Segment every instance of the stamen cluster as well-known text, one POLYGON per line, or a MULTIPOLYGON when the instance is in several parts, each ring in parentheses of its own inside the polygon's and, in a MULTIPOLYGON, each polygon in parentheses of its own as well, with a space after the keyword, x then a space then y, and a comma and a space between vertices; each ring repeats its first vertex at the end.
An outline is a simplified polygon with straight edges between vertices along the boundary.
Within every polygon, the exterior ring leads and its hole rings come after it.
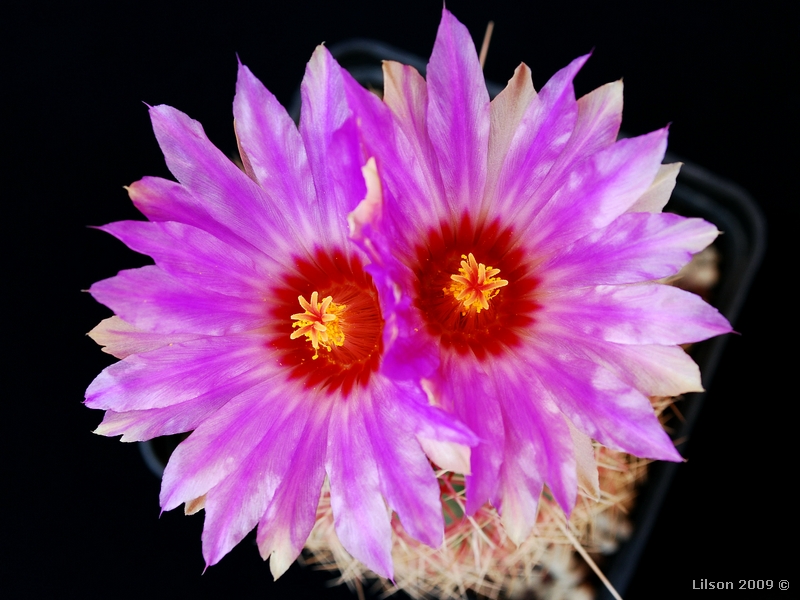
POLYGON ((313 359, 317 359, 319 355, 318 351, 320 346, 324 347, 329 353, 332 349, 332 345, 343 346, 345 337, 341 325, 340 316, 347 306, 333 303, 333 296, 328 296, 318 303, 318 291, 313 291, 309 302, 302 296, 298 296, 298 301, 305 312, 291 315, 291 319, 298 321, 291 326, 299 328, 291 334, 290 339, 296 339, 305 335, 312 344, 315 351, 313 359))

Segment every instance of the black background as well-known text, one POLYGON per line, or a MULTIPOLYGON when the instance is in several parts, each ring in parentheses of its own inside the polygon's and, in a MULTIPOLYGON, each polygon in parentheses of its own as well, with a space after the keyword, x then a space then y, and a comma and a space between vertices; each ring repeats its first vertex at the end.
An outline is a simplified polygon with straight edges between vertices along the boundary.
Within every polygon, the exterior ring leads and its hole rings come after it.
MULTIPOLYGON (((5 321, 11 333, 5 342, 3 420, 3 548, 1 589, 6 597, 239 597, 243 598, 350 597, 345 587, 326 591, 323 575, 295 566, 275 584, 250 538, 204 574, 200 546, 202 516, 184 517, 179 510, 159 516, 157 479, 145 469, 136 447, 91 434, 102 415, 81 405, 85 387, 110 360, 84 334, 110 313, 81 291, 98 280, 146 261, 105 234, 85 227, 138 216, 122 187, 146 175, 169 176, 151 130, 145 104, 170 104, 202 122, 210 138, 227 153, 235 149, 231 112, 237 56, 285 103, 289 101, 316 44, 370 36, 427 57, 434 41, 442 4, 436 1, 390 4, 315 2, 228 2, 215 5, 127 2, 113 4, 39 3, 2 15, 2 196, 5 220, 5 321)), ((638 135, 670 123, 670 150, 749 190, 766 214, 770 230, 768 254, 727 348, 697 427, 627 598, 680 597, 691 592, 692 580, 788 579, 792 539, 796 508, 787 483, 796 476, 795 432, 796 298, 798 198, 797 177, 797 99, 790 91, 797 76, 798 11, 790 3, 676 2, 537 2, 523 8, 509 2, 447 3, 480 44, 488 19, 497 23, 486 66, 486 77, 504 83, 521 60, 532 68, 536 89, 573 58, 594 48, 594 55, 575 80, 578 95, 623 76, 625 83, 624 130, 638 135)))

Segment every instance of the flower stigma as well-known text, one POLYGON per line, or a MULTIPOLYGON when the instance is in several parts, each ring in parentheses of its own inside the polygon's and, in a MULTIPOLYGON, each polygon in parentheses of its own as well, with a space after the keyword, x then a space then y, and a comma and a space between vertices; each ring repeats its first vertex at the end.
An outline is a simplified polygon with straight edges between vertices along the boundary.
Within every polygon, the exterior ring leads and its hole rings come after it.
POLYGON ((309 303, 302 295, 298 296, 298 301, 305 312, 291 315, 291 319, 296 321, 292 326, 298 329, 291 334, 290 339, 296 339, 305 335, 315 349, 314 360, 319 357, 319 347, 322 346, 330 352, 333 345, 340 346, 344 344, 345 336, 341 326, 341 313, 346 309, 345 305, 334 304, 332 296, 327 296, 320 304, 318 292, 314 291, 311 295, 309 303))
POLYGON ((459 272, 450 276, 452 282, 449 287, 442 290, 446 293, 451 293, 456 299, 462 303, 462 316, 466 315, 470 308, 475 307, 477 313, 489 309, 489 300, 498 294, 500 288, 508 285, 509 281, 495 277, 501 270, 477 262, 471 251, 468 256, 462 254, 459 272))

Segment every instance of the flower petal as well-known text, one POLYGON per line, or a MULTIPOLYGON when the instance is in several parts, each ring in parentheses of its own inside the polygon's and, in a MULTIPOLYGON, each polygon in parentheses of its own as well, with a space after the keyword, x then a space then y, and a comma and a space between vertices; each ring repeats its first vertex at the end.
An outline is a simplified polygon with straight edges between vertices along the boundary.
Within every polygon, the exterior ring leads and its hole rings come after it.
POLYGON ((173 343, 147 353, 132 355, 106 368, 92 383, 86 391, 86 404, 91 408, 109 409, 118 412, 159 408, 181 403, 210 394, 218 393, 222 396, 230 393, 238 387, 240 391, 249 387, 269 373, 264 367, 271 359, 270 353, 261 346, 263 342, 258 336, 246 335, 237 336, 231 335, 222 337, 206 337, 179 343, 173 343))
POLYGON ((471 474, 466 477, 467 500, 466 511, 471 515, 487 502, 497 501, 499 474, 504 445, 504 424, 499 404, 502 393, 495 385, 495 378, 483 369, 482 365, 469 355, 457 356, 445 354, 439 370, 429 381, 433 396, 445 409, 450 411, 482 441, 471 450, 471 474))
POLYGON ((139 330, 115 315, 102 321, 87 334, 97 343, 102 346, 103 351, 121 359, 133 354, 148 352, 173 343, 179 343, 198 338, 198 334, 165 334, 155 333, 139 330))
MULTIPOLYGON (((170 510, 184 503, 204 495, 251 460, 255 448, 275 448, 276 456, 269 455, 275 469, 264 476, 261 485, 270 485, 259 492, 270 497, 278 483, 298 436, 303 429, 294 427, 296 420, 295 413, 306 399, 299 385, 282 381, 275 377, 266 377, 262 381, 235 397, 200 425, 173 453, 163 475, 160 499, 163 510, 170 510)), ((256 518, 263 514, 263 509, 256 518)))
POLYGON ((331 505, 334 516, 334 525, 338 538, 351 555, 379 575, 391 579, 393 575, 391 552, 392 537, 389 511, 381 495, 381 486, 378 466, 370 440, 371 436, 364 419, 364 403, 369 399, 363 396, 356 402, 346 402, 338 406, 331 419, 326 468, 330 484, 331 505))
POLYGON ((547 346, 548 353, 540 352, 536 359, 536 375, 565 415, 579 430, 608 447, 630 453, 640 457, 676 461, 682 460, 655 415, 648 398, 615 377, 608 371, 592 362, 556 350, 556 342, 547 346))
MULTIPOLYGON (((438 212, 447 205, 437 156, 428 134, 428 94, 426 82, 415 68, 392 61, 383 61, 384 85, 384 102, 393 115, 396 127, 403 135, 397 140, 399 158, 406 167, 400 174, 394 169, 386 169, 386 177, 392 181, 398 197, 403 198, 403 203, 411 205, 393 207, 406 217, 413 216, 427 228, 442 216, 438 212), (403 185, 409 185, 408 180, 414 181, 412 186, 423 193, 416 193, 412 190, 403 192, 403 185)), ((385 132, 391 129, 383 125, 385 132)))
POLYGON ((517 68, 506 86, 490 103, 490 128, 489 145, 487 159, 488 164, 487 171, 486 197, 495 201, 499 199, 493 193, 497 186, 500 173, 520 124, 530 105, 536 98, 536 92, 533 86, 530 69, 523 62, 517 68))
POLYGON ((366 195, 366 188, 360 169, 366 161, 361 152, 355 120, 348 106, 344 88, 344 80, 341 69, 324 46, 318 46, 308 64, 301 87, 302 103, 300 122, 300 132, 306 148, 310 167, 313 174, 319 207, 325 207, 324 211, 316 207, 313 214, 316 224, 316 229, 326 242, 336 244, 343 248, 347 247, 347 216, 366 195))
POLYGON ((183 433, 196 429, 200 424, 242 390, 246 386, 230 384, 225 387, 183 402, 164 407, 140 410, 131 410, 123 412, 106 411, 103 420, 93 433, 110 437, 121 434, 121 442, 135 442, 148 440, 161 436, 183 433))
POLYGON ((93 284, 89 291, 96 300, 109 307, 120 317, 138 329, 159 333, 193 333, 209 335, 219 335, 250 330, 263 326, 266 319, 264 303, 256 299, 244 299, 201 290, 188 286, 155 266, 147 266, 143 268, 123 271, 116 276, 93 284))
POLYGON ((582 288, 552 294, 548 306, 548 315, 542 315, 539 328, 543 327, 543 322, 554 323, 579 335, 622 344, 649 344, 672 345, 699 341, 731 331, 730 324, 716 309, 706 303, 698 296, 671 286, 655 284, 620 286, 598 286, 594 288, 582 288))
POLYGON ((234 115, 236 122, 236 131, 243 155, 252 169, 256 180, 281 213, 294 216, 289 222, 296 227, 296 234, 308 239, 313 238, 313 230, 307 216, 316 203, 315 189, 303 142, 296 126, 284 108, 278 101, 251 72, 246 66, 240 64, 234 101, 234 115))
POLYGON ((623 83, 619 81, 604 85, 577 100, 577 117, 574 128, 563 150, 552 167, 547 173, 545 180, 536 191, 536 197, 547 199, 568 181, 571 173, 590 156, 613 145, 617 138, 622 118, 623 97, 622 93, 623 83))
POLYGON ((448 11, 444 9, 427 72, 428 94, 428 128, 431 141, 437 155, 450 214, 457 215, 466 210, 477 207, 483 194, 486 177, 490 111, 489 98, 480 64, 469 31, 448 11))
MULTIPOLYGON (((368 404, 364 402, 364 421, 368 431, 380 431, 381 435, 371 437, 374 458, 380 473, 381 490, 390 508, 396 512, 405 530, 414 538, 434 548, 440 547, 443 540, 444 525, 437 481, 430 464, 414 434, 415 419, 404 410, 403 402, 397 402, 407 390, 393 385, 385 378, 373 384, 371 391, 374 401, 368 404)), ((424 398, 421 389, 418 393, 424 398)))
POLYGON ((676 179, 682 165, 682 163, 661 164, 655 179, 650 186, 645 192, 628 210, 630 212, 646 212, 657 213, 661 211, 667 203, 676 184, 676 179))
POLYGON ((330 410, 323 402, 308 407, 308 417, 302 437, 303 441, 297 448, 291 462, 291 467, 258 524, 257 542, 262 558, 270 560, 270 570, 275 579, 281 576, 299 555, 316 521, 316 512, 325 475, 324 462, 328 437, 330 410))
POLYGON ((529 241, 538 252, 545 254, 575 240, 592 231, 606 226, 629 208, 648 188, 655 178, 666 148, 667 130, 663 129, 635 138, 623 139, 612 146, 595 154, 575 168, 563 186, 556 191, 545 206, 538 213, 528 229, 529 241))
POLYGON ((622 215, 605 228, 593 232, 552 256, 541 268, 541 272, 546 273, 547 286, 551 289, 603 284, 624 284, 655 280, 674 275, 691 260, 692 255, 707 247, 720 233, 715 226, 700 219, 690 219, 667 213, 629 213, 622 215))
POLYGON ((498 176, 497 186, 491 199, 491 215, 502 214, 507 211, 517 214, 524 210, 522 223, 527 223, 546 203, 552 194, 537 194, 538 190, 568 143, 578 115, 578 106, 575 99, 572 81, 577 72, 588 59, 588 55, 576 59, 550 79, 538 95, 532 98, 512 140, 498 176))
POLYGON ((518 544, 528 537, 536 521, 536 513, 543 483, 547 483, 556 500, 568 515, 574 506, 577 496, 576 464, 571 433, 558 407, 549 396, 547 388, 534 376, 507 368, 498 371, 496 380, 501 391, 500 404, 503 413, 506 437, 501 472, 502 499, 501 514, 504 527, 513 541, 518 544))
POLYGON ((272 279, 275 268, 281 265, 268 256, 254 250, 248 254, 242 252, 204 231, 185 224, 173 222, 157 222, 123 221, 109 224, 98 228, 122 240, 129 248, 152 257, 160 268, 184 282, 200 289, 243 298, 252 297, 272 279))
POLYGON ((618 344, 592 339, 581 342, 594 361, 604 366, 620 379, 648 396, 674 396, 689 392, 703 391, 699 367, 683 349, 677 346, 636 345, 618 344))
POLYGON ((202 202, 205 209, 211 217, 263 252, 274 255, 279 252, 286 255, 292 250, 296 251, 297 242, 303 243, 302 238, 296 237, 288 222, 289 216, 283 213, 280 206, 271 201, 256 184, 208 140, 200 124, 181 112, 164 105, 151 108, 150 113, 155 133, 171 172, 188 190, 202 202))
MULTIPOLYGON (((234 469, 208 491, 205 503, 206 516, 203 533, 203 553, 207 565, 214 565, 248 534, 264 516, 269 506, 275 502, 275 493, 284 487, 287 476, 292 479, 292 491, 296 491, 299 482, 309 491, 301 497, 283 497, 283 501, 293 503, 298 515, 306 518, 299 525, 307 537, 311 528, 307 527, 309 511, 313 522, 322 482, 323 453, 312 452, 322 450, 325 442, 324 426, 330 411, 330 403, 320 402, 318 407, 310 407, 308 397, 299 401, 286 403, 292 408, 262 430, 261 439, 247 455, 243 454, 235 463, 234 469), (314 440, 312 434, 321 438, 314 440)), ((273 393, 268 401, 275 404, 285 401, 273 393)), ((292 523, 282 523, 284 529, 292 523)), ((253 438, 259 435, 253 430, 253 438)))

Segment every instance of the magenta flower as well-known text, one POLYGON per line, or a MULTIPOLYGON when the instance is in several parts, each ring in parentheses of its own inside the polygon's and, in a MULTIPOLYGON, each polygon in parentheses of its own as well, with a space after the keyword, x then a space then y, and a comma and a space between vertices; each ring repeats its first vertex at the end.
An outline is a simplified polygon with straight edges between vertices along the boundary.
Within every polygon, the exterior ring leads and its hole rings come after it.
MULTIPOLYGON (((588 57, 580 57, 558 73, 536 94, 527 66, 520 65, 505 90, 490 102, 473 43, 465 27, 445 9, 425 80, 411 67, 386 62, 383 103, 348 78, 348 100, 359 115, 362 134, 383 181, 383 205, 367 205, 355 212, 361 242, 400 290, 413 310, 404 311, 405 331, 418 330, 419 343, 438 342, 441 365, 425 381, 433 398, 473 430, 484 442, 471 451, 471 474, 467 479, 467 511, 473 513, 488 500, 500 509, 505 529, 517 544, 531 532, 544 483, 568 514, 575 503, 579 476, 585 473, 591 483, 594 460, 588 437, 637 456, 676 461, 681 459, 653 413, 648 397, 702 389, 697 367, 679 346, 730 331, 728 321, 698 297, 656 281, 674 274, 719 233, 708 222, 660 213, 672 190, 679 165, 661 165, 667 142, 667 129, 616 142, 622 111, 622 82, 610 83, 576 101, 571 81, 588 57)), ((402 362, 402 347, 390 349, 385 360, 402 362)))
POLYGON ((156 265, 126 271, 92 286, 91 294, 116 313, 93 330, 91 336, 122 360, 103 371, 88 389, 86 405, 107 411, 97 433, 133 441, 193 430, 172 456, 163 476, 161 507, 168 511, 185 502, 188 514, 204 507, 203 555, 208 566, 214 564, 256 526, 259 550, 278 578, 299 554, 312 528, 324 480, 329 480, 336 530, 344 548, 378 574, 391 578, 391 511, 395 511, 408 534, 433 547, 442 543, 443 523, 437 481, 421 446, 445 442, 475 445, 474 435, 433 406, 413 379, 388 379, 381 371, 383 352, 402 341, 402 333, 385 325, 377 291, 360 252, 347 238, 347 215, 367 194, 355 121, 346 104, 342 78, 330 54, 320 46, 310 61, 302 87, 303 107, 299 132, 279 102, 241 65, 233 108, 244 173, 209 142, 199 124, 172 108, 158 105, 150 110, 155 133, 176 182, 147 177, 129 187, 132 202, 151 220, 119 222, 101 227, 135 250, 153 256, 156 265))

